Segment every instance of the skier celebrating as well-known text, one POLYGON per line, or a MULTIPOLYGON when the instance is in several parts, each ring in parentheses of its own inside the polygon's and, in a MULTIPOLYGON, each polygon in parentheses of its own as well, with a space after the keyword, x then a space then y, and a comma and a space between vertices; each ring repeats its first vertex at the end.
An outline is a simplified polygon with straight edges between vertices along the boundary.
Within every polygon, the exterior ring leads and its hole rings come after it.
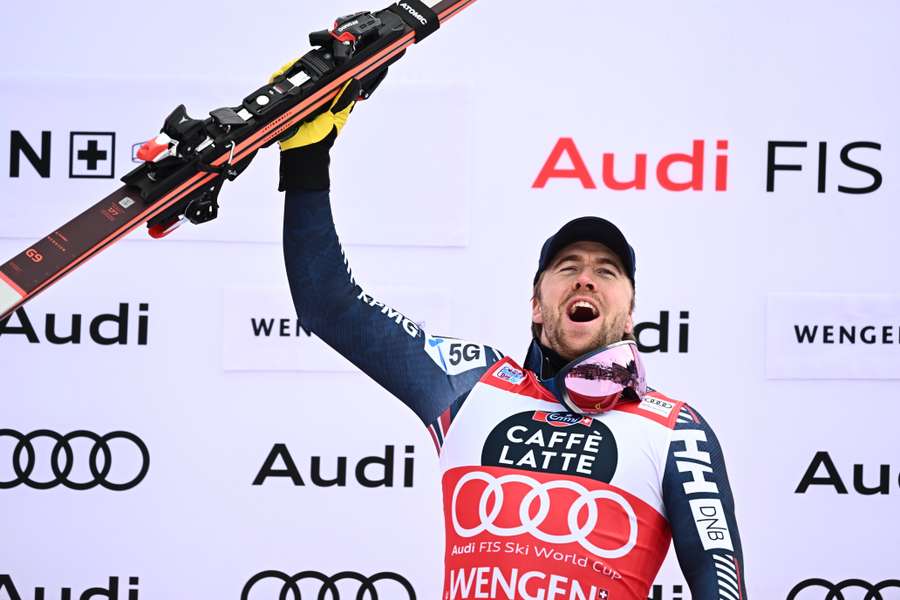
POLYGON ((493 348, 427 333, 400 313, 366 294, 350 275, 335 231, 329 201, 329 152, 356 101, 360 86, 351 80, 328 109, 282 142, 280 189, 285 191, 284 252, 291 293, 301 323, 412 409, 430 431, 440 455, 446 535, 444 593, 445 600, 477 598, 562 600, 616 600, 645 598, 672 541, 694 600, 746 599, 741 545, 722 452, 713 431, 694 409, 648 388, 633 336, 635 253, 619 229, 606 220, 587 216, 567 223, 543 245, 534 282, 532 342, 522 367, 493 348))

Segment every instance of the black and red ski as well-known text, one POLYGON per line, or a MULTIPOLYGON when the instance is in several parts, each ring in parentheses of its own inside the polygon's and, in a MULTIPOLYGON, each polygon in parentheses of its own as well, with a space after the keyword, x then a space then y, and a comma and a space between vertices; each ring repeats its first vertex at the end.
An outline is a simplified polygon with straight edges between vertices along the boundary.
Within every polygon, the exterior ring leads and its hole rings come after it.
POLYGON ((0 265, 0 322, 20 306, 136 228, 146 223, 152 237, 163 237, 186 220, 200 224, 218 216, 218 194, 224 181, 236 178, 248 166, 258 150, 288 136, 305 121, 320 113, 337 95, 347 81, 355 77, 361 84, 360 99, 367 98, 384 78, 388 66, 403 56, 408 47, 422 40, 475 0, 442 0, 430 6, 419 0, 403 0, 381 11, 358 13, 337 19, 332 29, 310 34, 310 44, 315 47, 272 82, 250 93, 239 106, 216 109, 205 119, 191 119, 182 104, 165 119, 160 135, 143 145, 138 156, 146 162, 121 178, 125 185, 4 264, 0 265))

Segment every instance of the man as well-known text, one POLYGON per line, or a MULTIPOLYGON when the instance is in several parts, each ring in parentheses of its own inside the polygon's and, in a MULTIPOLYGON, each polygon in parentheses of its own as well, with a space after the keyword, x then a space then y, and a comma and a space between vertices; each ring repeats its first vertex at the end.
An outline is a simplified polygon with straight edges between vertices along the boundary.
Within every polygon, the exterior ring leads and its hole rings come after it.
POLYGON ((620 231, 610 222, 591 216, 569 222, 543 245, 534 282, 532 341, 523 368, 492 347, 431 335, 398 312, 367 295, 352 279, 336 234, 329 205, 329 150, 353 107, 359 85, 350 82, 329 109, 282 143, 280 190, 286 190, 284 252, 291 292, 301 323, 411 408, 428 428, 440 453, 446 535, 444 598, 448 600, 475 598, 561 600, 617 600, 645 598, 672 540, 694 600, 746 599, 741 547, 722 452, 712 431, 694 409, 646 388, 633 336, 635 253, 620 231))

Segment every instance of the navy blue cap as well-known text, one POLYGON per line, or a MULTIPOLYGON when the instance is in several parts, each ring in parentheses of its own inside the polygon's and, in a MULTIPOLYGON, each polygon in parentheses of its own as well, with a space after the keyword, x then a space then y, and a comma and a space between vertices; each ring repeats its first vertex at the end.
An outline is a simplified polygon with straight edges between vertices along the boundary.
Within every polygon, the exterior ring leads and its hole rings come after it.
POLYGON ((555 234, 545 241, 542 247, 537 271, 534 278, 535 285, 540 275, 550 264, 558 252, 570 244, 580 241, 593 241, 603 244, 618 256, 633 287, 635 282, 636 260, 634 249, 630 245, 620 230, 612 223, 599 217, 585 216, 573 220, 567 223, 555 234))

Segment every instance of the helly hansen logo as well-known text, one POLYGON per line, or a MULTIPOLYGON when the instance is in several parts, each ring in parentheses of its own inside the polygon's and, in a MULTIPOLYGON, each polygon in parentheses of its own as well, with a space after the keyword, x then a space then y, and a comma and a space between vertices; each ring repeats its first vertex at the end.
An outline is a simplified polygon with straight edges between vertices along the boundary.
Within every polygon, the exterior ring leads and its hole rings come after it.
POLYGON ((672 440, 675 450, 676 466, 679 472, 689 474, 682 482, 704 550, 719 549, 734 551, 729 529, 721 501, 718 497, 720 491, 715 481, 706 478, 712 471, 710 453, 701 449, 701 443, 705 447, 708 443, 705 431, 693 429, 676 429, 673 433, 672 440))

